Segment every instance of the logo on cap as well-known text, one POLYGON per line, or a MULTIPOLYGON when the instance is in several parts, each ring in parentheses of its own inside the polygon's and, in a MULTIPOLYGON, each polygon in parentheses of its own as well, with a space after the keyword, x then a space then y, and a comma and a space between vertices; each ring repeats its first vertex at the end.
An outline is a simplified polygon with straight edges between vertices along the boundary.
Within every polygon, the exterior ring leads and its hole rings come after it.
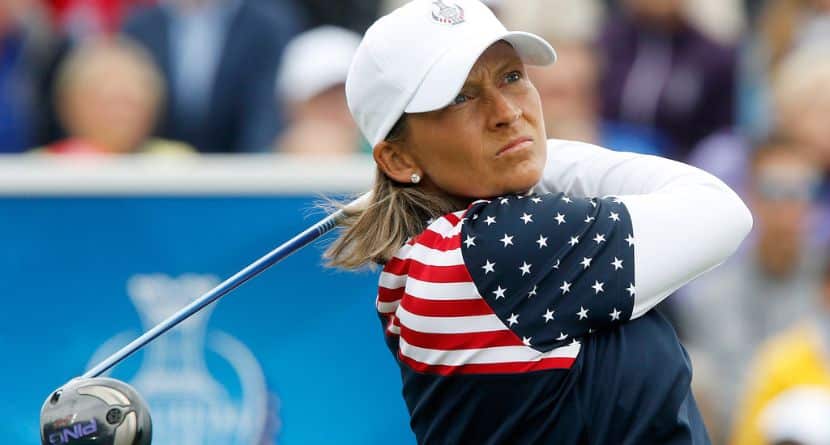
POLYGON ((451 25, 456 25, 464 22, 465 20, 463 8, 456 4, 449 6, 440 0, 437 0, 433 2, 434 7, 432 13, 433 20, 439 23, 451 25))

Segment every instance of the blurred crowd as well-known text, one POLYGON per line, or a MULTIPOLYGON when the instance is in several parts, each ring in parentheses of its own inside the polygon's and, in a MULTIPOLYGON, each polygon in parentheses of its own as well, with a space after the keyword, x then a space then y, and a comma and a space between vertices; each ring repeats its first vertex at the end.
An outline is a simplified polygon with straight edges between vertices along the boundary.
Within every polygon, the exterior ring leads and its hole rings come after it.
MULTIPOLYGON (((756 218, 752 238, 729 262, 683 289, 662 308, 673 320, 695 363, 695 391, 716 444, 830 444, 830 76, 830 0, 488 0, 488 4, 510 28, 539 33, 556 47, 560 60, 553 66, 529 70, 542 97, 548 137, 589 141, 617 150, 657 154, 697 165, 723 179, 748 201, 756 218)), ((311 156, 340 156, 371 151, 349 116, 343 87, 350 60, 366 28, 382 13, 401 4, 400 0, 0 0, 0 153, 34 156, 64 156, 121 153, 192 154, 274 152, 311 156)))

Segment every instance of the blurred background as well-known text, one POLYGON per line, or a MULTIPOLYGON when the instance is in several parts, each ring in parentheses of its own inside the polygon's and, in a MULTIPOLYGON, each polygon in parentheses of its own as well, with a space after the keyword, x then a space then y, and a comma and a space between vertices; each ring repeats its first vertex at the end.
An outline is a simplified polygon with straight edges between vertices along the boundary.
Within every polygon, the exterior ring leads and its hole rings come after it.
MULTIPOLYGON (((15 383, 0 403, 3 443, 37 444, 37 413, 47 393, 322 215, 313 208, 319 197, 361 192, 372 180, 371 150, 350 118, 343 88, 350 59, 368 25, 403 0, 0 0, 0 352, 4 358, 0 376, 15 383)), ((548 137, 589 141, 614 149, 667 156, 709 170, 737 190, 753 209, 756 228, 741 250, 721 267, 683 288, 659 308, 673 320, 695 366, 694 390, 715 444, 830 444, 830 66, 830 0, 488 0, 488 4, 510 28, 539 33, 553 44, 561 58, 552 68, 532 68, 530 74, 542 97, 548 137)), ((374 319, 375 274, 344 274, 322 267, 323 242, 290 259, 205 314, 116 368, 114 376, 135 385, 151 404, 159 444, 349 444, 414 443, 400 392, 400 379, 374 319)))

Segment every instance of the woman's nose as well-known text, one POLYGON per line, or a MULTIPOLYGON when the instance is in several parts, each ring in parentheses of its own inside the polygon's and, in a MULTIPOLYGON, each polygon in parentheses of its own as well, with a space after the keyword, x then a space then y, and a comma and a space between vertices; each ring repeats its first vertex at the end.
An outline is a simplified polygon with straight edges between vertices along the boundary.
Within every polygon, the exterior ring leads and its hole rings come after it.
POLYGON ((491 99, 491 110, 490 108, 491 117, 490 121, 492 126, 495 128, 501 128, 508 127, 518 121, 522 114, 521 108, 511 100, 511 99, 500 93, 495 93, 491 99))

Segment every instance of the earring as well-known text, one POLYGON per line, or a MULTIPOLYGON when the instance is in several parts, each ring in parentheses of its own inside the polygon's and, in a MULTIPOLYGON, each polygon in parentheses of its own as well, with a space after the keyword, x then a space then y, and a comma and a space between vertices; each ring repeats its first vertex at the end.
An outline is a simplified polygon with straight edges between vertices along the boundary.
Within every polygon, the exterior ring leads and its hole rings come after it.
POLYGON ((410 179, 413 184, 417 184, 420 183, 421 179, 420 175, 416 173, 412 173, 410 179))

